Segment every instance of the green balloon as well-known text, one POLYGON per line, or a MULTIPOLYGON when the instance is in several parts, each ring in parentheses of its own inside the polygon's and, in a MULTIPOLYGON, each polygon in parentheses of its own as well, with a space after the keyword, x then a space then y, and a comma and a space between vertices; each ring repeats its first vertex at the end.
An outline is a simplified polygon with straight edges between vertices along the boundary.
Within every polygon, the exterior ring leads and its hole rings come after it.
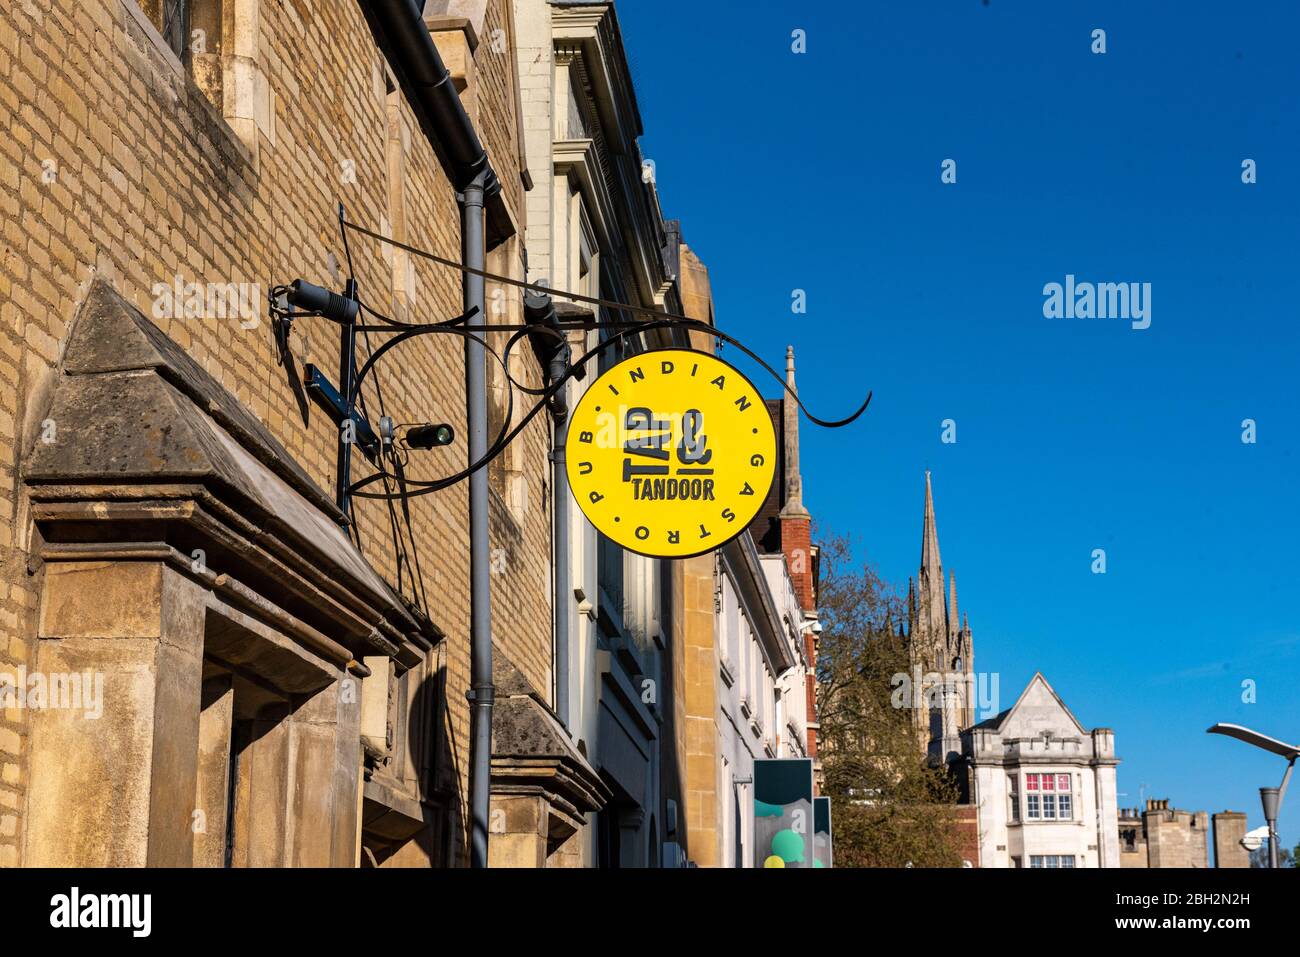
POLYGON ((785 862, 804 862, 804 839, 790 828, 780 831, 773 836, 771 844, 773 853, 780 856, 785 862))

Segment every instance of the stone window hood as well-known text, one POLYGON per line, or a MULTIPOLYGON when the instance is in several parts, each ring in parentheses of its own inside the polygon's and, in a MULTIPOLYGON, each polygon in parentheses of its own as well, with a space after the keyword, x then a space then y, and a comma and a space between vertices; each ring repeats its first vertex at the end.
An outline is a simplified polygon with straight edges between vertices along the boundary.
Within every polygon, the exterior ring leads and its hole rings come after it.
POLYGON ((54 426, 52 442, 38 435, 22 468, 35 528, 31 565, 42 581, 34 667, 48 673, 103 675, 103 714, 96 721, 68 709, 31 710, 25 861, 34 866, 219 865, 232 827, 236 864, 353 866, 357 859, 357 793, 360 769, 359 690, 366 657, 388 656, 398 672, 410 669, 444 636, 387 585, 349 541, 337 508, 256 418, 179 347, 102 280, 96 280, 76 320, 46 418, 54 426), (233 817, 226 821, 230 766, 238 767, 233 817), (253 730, 231 736, 241 720, 253 730))
POLYGON ((602 809, 612 797, 611 791, 571 739, 559 720, 517 668, 498 649, 494 655, 493 677, 496 689, 492 736, 491 788, 493 825, 490 846, 490 866, 525 867, 572 866, 560 849, 585 826, 585 814, 602 809))

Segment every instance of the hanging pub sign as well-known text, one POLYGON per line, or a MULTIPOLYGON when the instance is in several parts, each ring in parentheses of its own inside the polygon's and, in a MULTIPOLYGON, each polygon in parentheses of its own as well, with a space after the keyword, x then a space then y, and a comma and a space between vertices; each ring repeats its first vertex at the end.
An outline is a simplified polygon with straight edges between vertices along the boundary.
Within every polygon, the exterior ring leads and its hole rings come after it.
POLYGON ((752 866, 758 868, 811 868, 815 867, 813 849, 813 760, 804 758, 758 759, 754 761, 753 782, 753 830, 754 840, 752 866))
POLYGON ((814 868, 829 868, 833 866, 832 830, 831 825, 831 802, 829 797, 817 796, 814 800, 814 833, 813 842, 814 868))
POLYGON ((774 480, 776 445, 772 419, 759 391, 742 373, 711 354, 686 350, 659 350, 627 358, 601 375, 582 396, 571 415, 565 449, 570 490, 594 528, 627 550, 651 557, 684 558, 712 551, 739 535, 755 517, 774 480))

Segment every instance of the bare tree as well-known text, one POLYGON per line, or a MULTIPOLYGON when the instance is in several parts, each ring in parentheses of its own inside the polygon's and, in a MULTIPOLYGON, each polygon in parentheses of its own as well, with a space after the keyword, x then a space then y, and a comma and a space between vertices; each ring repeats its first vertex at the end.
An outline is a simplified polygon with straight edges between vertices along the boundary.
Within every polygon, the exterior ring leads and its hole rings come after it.
POLYGON ((953 816, 958 790, 946 771, 928 766, 908 709, 893 706, 895 677, 909 673, 908 644, 899 627, 905 616, 904 598, 869 565, 855 565, 848 539, 836 536, 822 547, 819 609, 823 626, 817 660, 819 740, 823 772, 823 792, 832 798, 836 866, 959 866, 958 838, 953 816))

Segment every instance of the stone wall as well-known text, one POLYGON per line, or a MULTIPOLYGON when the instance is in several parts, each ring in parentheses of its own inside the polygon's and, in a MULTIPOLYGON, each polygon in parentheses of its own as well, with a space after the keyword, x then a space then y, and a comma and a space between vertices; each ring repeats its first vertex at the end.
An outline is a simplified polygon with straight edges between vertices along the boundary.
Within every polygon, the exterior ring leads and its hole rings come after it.
MULTIPOLYGON (((719 724, 717 638, 715 624, 715 559, 711 554, 677 561, 673 571, 675 590, 681 597, 674 611, 673 634, 676 639, 671 650, 678 664, 675 670, 681 682, 676 699, 679 707, 677 745, 682 773, 684 809, 683 828, 691 859, 700 867, 719 866, 723 860, 720 783, 721 731, 719 724)), ((731 787, 731 781, 722 781, 722 788, 731 787)))
POLYGON ((1246 833, 1247 819, 1245 813, 1226 810, 1212 814, 1214 855, 1213 866, 1223 868, 1249 868, 1249 854, 1241 842, 1246 833))
POLYGON ((1148 799, 1144 809, 1126 808, 1118 816, 1118 832, 1120 839, 1120 866, 1127 868, 1204 868, 1212 865, 1207 855, 1210 843, 1207 812, 1191 812, 1170 807, 1169 799, 1148 799), (1131 850, 1126 837, 1130 833, 1133 837, 1131 850))
MULTIPOLYGON (((10 385, 0 391, 0 667, 12 671, 30 661, 39 575, 29 568, 31 526, 20 466, 26 453, 60 424, 47 421, 48 402, 71 322, 94 277, 108 280, 261 420, 323 489, 334 487, 335 427, 316 409, 307 428, 298 418, 276 358, 261 299, 269 285, 298 278, 339 289, 348 269, 334 218, 338 201, 362 225, 385 228, 393 224, 399 195, 408 242, 449 257, 459 257, 459 214, 450 187, 408 106, 386 87, 386 69, 356 2, 225 0, 222 103, 212 105, 133 0, 101 0, 88 4, 35 1, 0 9, 0 112, 9 134, 0 140, 0 208, 5 226, 0 262, 0 379, 10 385), (228 317, 154 309, 162 288, 173 286, 180 283, 246 284, 250 313, 228 317)), ((494 589, 495 637, 533 686, 550 696, 546 420, 540 415, 520 439, 518 470, 531 483, 526 494, 496 508, 494 589)), ((448 636, 446 728, 454 795, 464 809, 468 755, 468 647, 467 490, 463 484, 411 502, 430 617, 448 636)), ((433 477, 455 471, 465 463, 463 343, 455 337, 428 336, 398 348, 377 372, 387 412, 400 422, 449 421, 459 432, 453 447, 412 456, 411 477, 433 477)), ((517 229, 524 228, 507 0, 490 0, 476 63, 472 103, 517 229)), ((31 754, 25 713, 9 708, 0 718, 0 866, 20 864, 24 787, 31 754)), ((460 313, 460 280, 457 271, 417 259, 409 269, 413 317, 433 321, 460 313)), ((395 314, 393 254, 367 238, 352 236, 351 248, 362 299, 377 310, 395 314)), ((396 575, 386 506, 371 501, 356 504, 358 533, 366 558, 395 586, 396 575)), ((306 320, 295 327, 291 346, 300 360, 337 370, 337 338, 326 322, 306 320)), ((535 386, 541 374, 527 349, 520 376, 535 386)), ((369 470, 358 456, 354 476, 369 470)))
POLYGON ((1146 830, 1148 866, 1152 868, 1207 868, 1208 815, 1204 812, 1191 812, 1170 808, 1168 800, 1150 800, 1143 816, 1146 830))

